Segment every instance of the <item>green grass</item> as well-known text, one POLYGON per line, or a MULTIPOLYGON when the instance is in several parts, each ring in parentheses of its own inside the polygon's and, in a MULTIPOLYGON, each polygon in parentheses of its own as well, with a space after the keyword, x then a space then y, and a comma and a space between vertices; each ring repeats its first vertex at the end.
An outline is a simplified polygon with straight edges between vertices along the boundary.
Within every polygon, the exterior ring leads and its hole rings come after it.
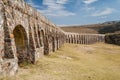
POLYGON ((57 52, 53 53, 52 52, 49 56, 45 56, 39 60, 36 64, 37 65, 28 65, 21 68, 20 69, 18 73, 15 77, 4 78, 3 80, 120 80, 120 46, 106 44, 100 43, 96 43, 98 44, 90 45, 80 45, 66 44, 61 47, 57 52))

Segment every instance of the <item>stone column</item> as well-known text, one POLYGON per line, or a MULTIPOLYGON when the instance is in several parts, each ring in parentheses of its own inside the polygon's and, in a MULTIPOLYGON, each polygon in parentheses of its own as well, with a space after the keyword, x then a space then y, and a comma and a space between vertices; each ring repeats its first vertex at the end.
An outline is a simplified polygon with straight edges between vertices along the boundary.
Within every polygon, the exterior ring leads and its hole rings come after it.
POLYGON ((106 36, 102 35, 102 42, 105 42, 105 37, 106 36))
POLYGON ((85 33, 83 36, 83 44, 85 44, 85 33))
POLYGON ((96 38, 97 42, 99 42, 98 39, 99 35, 97 35, 97 40, 96 38))
POLYGON ((102 42, 102 36, 100 36, 100 42, 102 42))
POLYGON ((87 40, 88 38, 86 33, 85 38, 85 44, 87 44, 87 40))
POLYGON ((102 41, 100 39, 101 36, 99 34, 98 38, 98 42, 102 41))
POLYGON ((90 44, 90 35, 88 35, 88 44, 90 44))
POLYGON ((86 35, 87 39, 86 37, 87 41, 86 39, 86 44, 88 44, 89 35, 88 34, 86 35))
POLYGON ((94 40, 94 35, 91 35, 91 44, 93 44, 94 40))
POLYGON ((95 44, 97 41, 97 35, 95 35, 95 44))
POLYGON ((84 44, 84 35, 82 33, 82 44, 84 44))

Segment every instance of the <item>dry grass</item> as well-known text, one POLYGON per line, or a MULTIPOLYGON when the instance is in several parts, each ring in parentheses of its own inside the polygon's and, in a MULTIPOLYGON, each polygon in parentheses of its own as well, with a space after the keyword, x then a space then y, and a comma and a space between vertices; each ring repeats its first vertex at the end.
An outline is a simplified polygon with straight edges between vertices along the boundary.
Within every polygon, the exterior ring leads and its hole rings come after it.
MULTIPOLYGON (((92 25, 90 28, 85 26, 84 27, 82 26, 83 27, 79 26, 78 27, 72 26, 71 27, 69 26, 65 27, 62 27, 60 28, 67 32, 82 33, 86 33, 97 34, 99 32, 97 30, 93 29, 92 30, 92 25)), ((98 28, 97 26, 96 28, 98 28)))
POLYGON ((29 65, 24 67, 19 70, 18 74, 14 77, 6 78, 2 80, 120 80, 120 46, 111 45, 107 44, 99 43, 98 44, 90 45, 80 45, 66 44, 56 52, 55 53, 51 53, 51 55, 43 57, 43 58, 38 61, 36 65, 29 65))

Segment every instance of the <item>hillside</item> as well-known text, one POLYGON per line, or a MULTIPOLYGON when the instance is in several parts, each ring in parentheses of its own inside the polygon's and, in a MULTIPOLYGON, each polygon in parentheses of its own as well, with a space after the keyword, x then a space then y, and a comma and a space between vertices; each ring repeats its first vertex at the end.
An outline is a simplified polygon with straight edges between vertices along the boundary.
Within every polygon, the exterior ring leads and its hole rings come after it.
POLYGON ((61 30, 62 29, 65 31, 69 32, 82 33, 101 33, 99 34, 112 33, 119 32, 120 30, 120 21, 113 21, 109 22, 106 22, 98 24, 84 25, 82 25, 78 26, 80 25, 76 26, 61 26, 61 30))
POLYGON ((1 80, 120 80, 120 57, 119 59, 120 53, 120 47, 115 45, 106 44, 100 43, 96 43, 98 44, 88 45, 82 45, 66 44, 56 52, 55 53, 51 53, 51 55, 47 56, 45 56, 36 63, 36 65, 28 65, 21 68, 20 69, 18 73, 15 77, 11 77, 3 79, 1 80))

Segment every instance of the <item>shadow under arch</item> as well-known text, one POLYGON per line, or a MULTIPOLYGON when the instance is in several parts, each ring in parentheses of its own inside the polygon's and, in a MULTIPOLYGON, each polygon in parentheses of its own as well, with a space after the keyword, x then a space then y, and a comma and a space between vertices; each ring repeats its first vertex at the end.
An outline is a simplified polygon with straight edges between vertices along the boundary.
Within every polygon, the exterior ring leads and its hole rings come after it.
POLYGON ((29 60, 27 59, 28 49, 28 41, 27 34, 23 26, 22 25, 18 25, 14 28, 13 32, 15 41, 16 49, 17 50, 16 53, 17 51, 18 63, 24 63, 22 62, 29 60))
POLYGON ((74 44, 74 38, 71 34, 71 43, 74 44))
POLYGON ((56 38, 52 37, 52 51, 55 52, 55 39, 56 38))
POLYGON ((44 30, 41 30, 40 33, 40 45, 43 46, 44 46, 44 41, 45 35, 44 30))
POLYGON ((59 37, 56 37, 56 41, 57 45, 56 43, 57 49, 58 51, 59 47, 59 37))
POLYGON ((48 55, 49 53, 49 43, 48 36, 44 36, 44 55, 48 55))

